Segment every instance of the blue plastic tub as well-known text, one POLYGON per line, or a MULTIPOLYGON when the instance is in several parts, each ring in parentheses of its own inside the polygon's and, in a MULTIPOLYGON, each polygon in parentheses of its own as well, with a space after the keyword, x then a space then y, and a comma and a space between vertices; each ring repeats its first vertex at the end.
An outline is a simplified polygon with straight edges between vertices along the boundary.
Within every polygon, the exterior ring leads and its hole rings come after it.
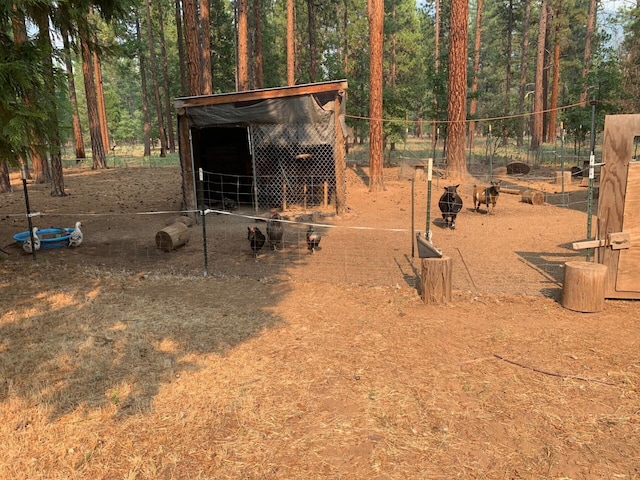
MULTIPOLYGON (((37 231, 37 235, 41 242, 41 249, 53 249, 68 246, 70 235, 74 230, 73 228, 50 228, 48 229, 41 229, 37 231)), ((26 240, 30 238, 30 231, 25 231, 13 235, 14 240, 19 243, 23 244, 26 240)))

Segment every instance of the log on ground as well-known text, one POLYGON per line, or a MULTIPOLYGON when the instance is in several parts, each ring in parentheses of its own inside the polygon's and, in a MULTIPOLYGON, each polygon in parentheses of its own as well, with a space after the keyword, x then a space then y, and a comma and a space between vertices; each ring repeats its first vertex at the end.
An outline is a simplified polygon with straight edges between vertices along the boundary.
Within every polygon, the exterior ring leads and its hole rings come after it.
POLYGON ((542 205, 545 203, 544 194, 543 192, 535 190, 525 190, 522 194, 522 202, 531 204, 536 205, 542 205))
POLYGON ((157 232, 155 239, 156 239, 156 247, 166 252, 169 252, 185 245, 189 241, 190 231, 184 223, 180 222, 176 222, 157 232))
POLYGON ((501 187, 500 189, 500 193, 502 193, 514 195, 521 195, 522 191, 522 189, 515 188, 501 187))

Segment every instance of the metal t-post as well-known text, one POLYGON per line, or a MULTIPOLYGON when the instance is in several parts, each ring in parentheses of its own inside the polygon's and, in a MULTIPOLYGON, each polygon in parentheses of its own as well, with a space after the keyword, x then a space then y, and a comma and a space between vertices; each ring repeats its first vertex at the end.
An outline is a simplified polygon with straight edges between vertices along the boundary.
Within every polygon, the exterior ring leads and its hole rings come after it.
POLYGON ((32 257, 35 262, 36 259, 36 253, 32 223, 32 218, 30 210, 30 206, 28 194, 27 183, 26 176, 27 178, 26 166, 27 165, 23 164, 22 169, 22 180, 25 200, 26 208, 28 223, 29 232, 31 244, 31 249, 32 257))

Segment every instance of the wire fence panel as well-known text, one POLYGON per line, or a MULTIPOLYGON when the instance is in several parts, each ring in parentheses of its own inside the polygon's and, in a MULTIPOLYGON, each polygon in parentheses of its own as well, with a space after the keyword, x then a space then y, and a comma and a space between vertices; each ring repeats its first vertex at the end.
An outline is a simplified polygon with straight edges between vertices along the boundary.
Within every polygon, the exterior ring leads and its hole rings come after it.
POLYGON ((329 201, 334 197, 336 185, 334 150, 335 134, 327 134, 326 130, 321 130, 310 124, 299 124, 297 125, 256 125, 251 127, 252 142, 254 147, 253 154, 256 203, 257 208, 285 207, 289 205, 311 206, 320 205, 329 201))

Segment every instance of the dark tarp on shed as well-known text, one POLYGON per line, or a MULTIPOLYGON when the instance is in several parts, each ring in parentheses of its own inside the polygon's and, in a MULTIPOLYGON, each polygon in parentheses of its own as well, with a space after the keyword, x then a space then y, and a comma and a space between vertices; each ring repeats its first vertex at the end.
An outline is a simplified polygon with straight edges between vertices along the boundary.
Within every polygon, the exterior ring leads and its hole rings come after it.
MULTIPOLYGON (((332 181, 335 185, 336 208, 339 212, 344 207, 346 192, 344 181, 344 138, 346 130, 344 92, 347 86, 346 81, 338 81, 237 93, 182 98, 176 100, 180 138, 180 151, 183 174, 183 196, 185 208, 196 208, 197 169, 207 162, 204 150, 210 153, 209 158, 222 158, 220 143, 231 137, 229 128, 245 128, 248 133, 238 137, 246 137, 248 142, 262 142, 263 148, 249 144, 245 151, 234 150, 230 162, 239 163, 243 161, 251 164, 253 176, 265 175, 265 168, 256 168, 255 158, 248 158, 269 149, 279 165, 273 169, 281 169, 287 155, 321 151, 330 158, 323 160, 323 168, 330 171, 332 181), (216 137, 216 131, 222 132, 216 137)), ((256 178, 256 191, 260 186, 261 178, 256 178)), ((237 169, 244 172, 243 167, 235 165, 237 169)))

